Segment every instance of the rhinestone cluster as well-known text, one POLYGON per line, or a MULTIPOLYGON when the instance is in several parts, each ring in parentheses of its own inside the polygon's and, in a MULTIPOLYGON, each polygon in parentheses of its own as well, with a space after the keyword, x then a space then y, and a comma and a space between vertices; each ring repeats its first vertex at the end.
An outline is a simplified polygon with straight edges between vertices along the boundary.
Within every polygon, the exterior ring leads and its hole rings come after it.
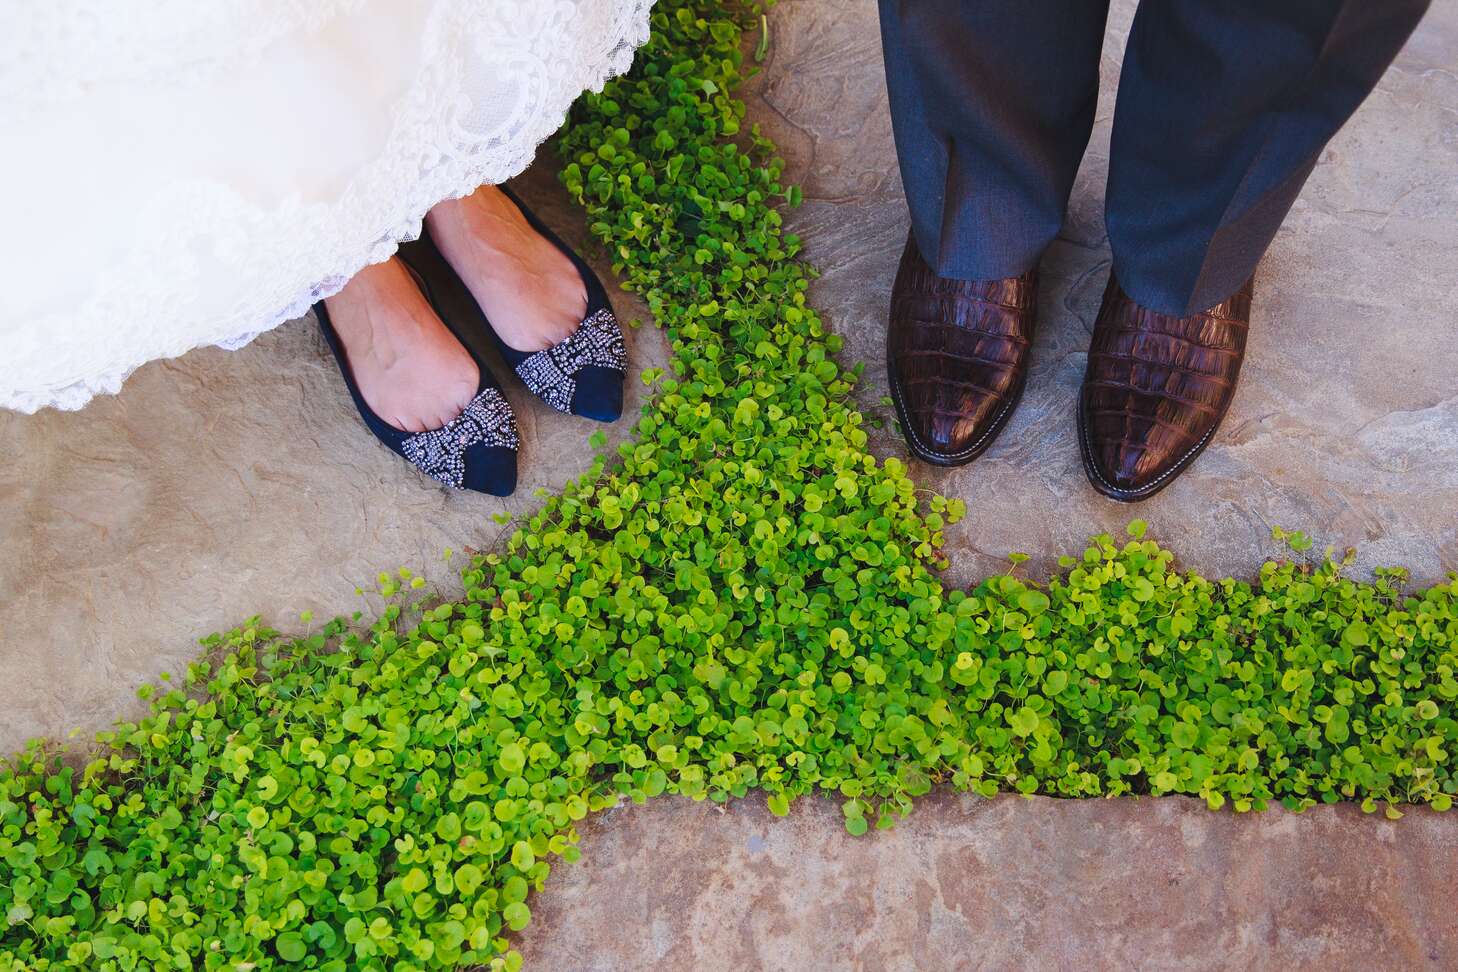
POLYGON ((588 316, 571 336, 555 345, 532 355, 516 366, 516 373, 530 390, 554 408, 569 413, 576 385, 574 377, 584 367, 595 365, 620 371, 626 370, 626 350, 621 330, 611 309, 603 308, 588 316))
POLYGON ((517 449, 519 440, 513 412, 498 388, 487 388, 474 398, 459 415, 440 429, 413 434, 402 441, 401 450, 405 458, 423 472, 446 485, 458 489, 464 489, 465 452, 477 444, 517 449))

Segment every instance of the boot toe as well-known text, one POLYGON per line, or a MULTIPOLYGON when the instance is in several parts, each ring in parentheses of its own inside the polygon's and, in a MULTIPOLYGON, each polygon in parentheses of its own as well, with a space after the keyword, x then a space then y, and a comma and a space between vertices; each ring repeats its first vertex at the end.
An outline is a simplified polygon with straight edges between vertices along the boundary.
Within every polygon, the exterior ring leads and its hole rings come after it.
POLYGON ((1088 437, 1085 452, 1090 479, 1098 490, 1114 499, 1135 499, 1166 472, 1155 459, 1147 443, 1127 434, 1101 435, 1086 428, 1083 433, 1088 437))
POLYGON ((1010 398, 1000 395, 980 395, 969 397, 959 393, 964 390, 957 385, 923 381, 904 397, 903 406, 907 436, 913 446, 930 461, 951 464, 967 461, 989 444, 1010 410, 1010 398))

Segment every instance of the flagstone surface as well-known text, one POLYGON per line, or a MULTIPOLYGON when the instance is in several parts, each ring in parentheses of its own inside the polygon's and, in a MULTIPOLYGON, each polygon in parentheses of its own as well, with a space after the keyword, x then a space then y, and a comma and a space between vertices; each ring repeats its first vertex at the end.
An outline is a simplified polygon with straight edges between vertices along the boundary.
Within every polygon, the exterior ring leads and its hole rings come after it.
MULTIPOLYGON (((1391 822, 1341 806, 1297 815, 1212 813, 1187 800, 977 801, 940 793, 894 831, 849 839, 831 802, 803 801, 786 821, 771 820, 757 797, 724 811, 675 799, 610 812, 586 824, 583 863, 558 869, 532 903, 537 919, 519 941, 530 968, 571 970, 1458 967, 1451 876, 1458 865, 1458 818, 1418 812, 1391 822)), ((1098 530, 1118 531, 1136 513, 1190 568, 1248 576, 1272 552, 1271 526, 1305 530, 1321 545, 1357 548, 1356 571, 1402 563, 1424 584, 1458 569, 1458 5, 1438 3, 1379 88, 1327 150, 1260 271, 1248 362, 1232 413, 1211 448, 1174 486, 1135 510, 1102 499, 1085 484, 1073 434, 1073 403, 1109 258, 1100 211, 1114 90, 1133 3, 1113 3, 1098 121, 1063 232, 1045 258, 1040 330, 1027 398, 991 452, 959 471, 911 466, 921 484, 967 500, 968 518, 948 531, 951 584, 999 570, 1008 551, 1027 551, 1036 577, 1098 530)), ((239 352, 204 350, 141 368, 118 394, 75 413, 0 414, 0 750, 137 715, 136 685, 195 657, 197 638, 263 610, 265 623, 298 631, 303 610, 318 618, 371 605, 355 588, 381 570, 410 565, 447 593, 457 584, 442 551, 489 547, 509 531, 492 514, 533 510, 537 487, 554 489, 589 466, 591 424, 555 414, 507 383, 524 435, 521 491, 508 501, 440 490, 377 445, 361 425, 310 320, 279 327, 239 352)), ((874 6, 869 0, 783 0, 770 12, 768 56, 749 90, 751 114, 781 145, 806 201, 790 220, 822 274, 813 296, 866 371, 859 390, 879 455, 904 455, 885 396, 883 331, 889 285, 907 228, 887 109, 874 6)), ((580 242, 581 222, 543 165, 523 179, 529 198, 580 242)), ((649 327, 629 334, 634 371, 666 362, 663 338, 649 327)), ((622 296, 623 317, 643 316, 642 307, 622 296)))

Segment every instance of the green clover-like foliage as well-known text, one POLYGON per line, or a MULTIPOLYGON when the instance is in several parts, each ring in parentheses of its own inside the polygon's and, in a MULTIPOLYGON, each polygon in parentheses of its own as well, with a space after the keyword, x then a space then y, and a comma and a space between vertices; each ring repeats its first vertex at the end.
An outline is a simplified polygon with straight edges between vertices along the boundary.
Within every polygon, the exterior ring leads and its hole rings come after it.
MULTIPOLYGON (((335 620, 309 636, 287 638, 254 622, 205 641, 209 654, 182 683, 149 689, 151 716, 102 735, 96 757, 79 772, 38 742, 0 771, 0 969, 384 969, 519 968, 507 936, 530 921, 528 899, 556 861, 576 859, 576 823, 597 809, 667 793, 722 802, 760 790, 779 816, 802 794, 836 794, 851 834, 891 825, 933 786, 1078 797, 1180 793, 1240 811, 1351 800, 1396 816, 1402 803, 1447 810, 1457 789, 1458 580, 1410 593, 1399 570, 1359 584, 1334 562, 1270 561, 1252 583, 1182 573, 1136 520, 1124 542, 1100 535, 1044 587, 1001 574, 968 591, 945 589, 936 575, 943 529, 963 508, 938 496, 922 502, 900 461, 873 459, 836 338, 808 304, 799 241, 781 229, 781 165, 731 94, 744 75, 741 21, 705 0, 660 0, 634 72, 581 99, 559 141, 566 182, 628 287, 641 295, 673 344, 672 368, 643 376, 657 391, 619 455, 550 500, 498 552, 471 559, 460 600, 407 600, 419 577, 380 575, 385 605, 366 629, 335 620)), ((1277 533, 1298 554, 1311 545, 1300 533, 1277 533)))

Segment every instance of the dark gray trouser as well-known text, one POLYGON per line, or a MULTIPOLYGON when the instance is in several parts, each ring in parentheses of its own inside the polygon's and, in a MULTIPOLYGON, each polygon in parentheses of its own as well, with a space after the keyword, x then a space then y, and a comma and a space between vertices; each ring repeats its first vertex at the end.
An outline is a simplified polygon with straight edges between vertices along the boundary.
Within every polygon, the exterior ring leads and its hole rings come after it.
MULTIPOLYGON (((1328 141, 1378 81, 1427 8, 1429 0, 1143 0, 1133 22, 1119 82, 1108 171, 1105 214, 1116 276, 1135 301, 1161 312, 1184 315, 1209 307, 1232 293, 1252 273, 1328 141)), ((914 232, 923 256, 944 277, 996 280, 1031 268, 1059 229, 1095 113, 1107 0, 880 0, 883 42, 895 138, 914 232)))

